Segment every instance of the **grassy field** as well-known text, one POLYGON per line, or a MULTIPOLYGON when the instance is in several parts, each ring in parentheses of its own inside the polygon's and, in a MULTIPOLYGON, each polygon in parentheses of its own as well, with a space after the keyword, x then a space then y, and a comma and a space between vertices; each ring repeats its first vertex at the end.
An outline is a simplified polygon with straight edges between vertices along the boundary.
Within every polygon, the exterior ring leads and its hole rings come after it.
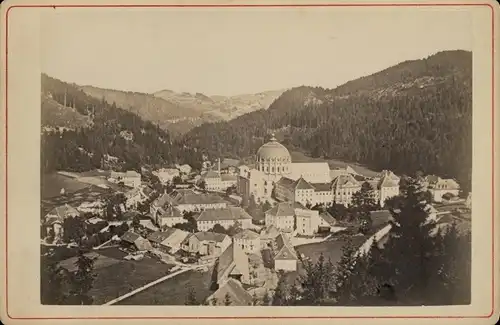
POLYGON ((189 287, 193 287, 195 289, 197 298, 200 302, 206 299, 213 291, 210 291, 211 277, 211 269, 207 272, 191 271, 186 272, 150 288, 124 300, 120 301, 117 305, 184 305, 185 299, 189 291, 189 287))
POLYGON ((102 304, 129 292, 157 279, 168 274, 168 272, 173 266, 162 263, 150 257, 146 257, 142 260, 138 261, 131 261, 121 260, 117 263, 104 268, 99 269, 95 271, 96 276, 91 294, 94 298, 94 304, 102 304))
POLYGON ((48 174, 42 175, 41 180, 41 199, 47 199, 52 198, 60 195, 60 190, 64 187, 66 194, 69 194, 85 188, 89 186, 89 184, 82 183, 75 179, 70 177, 62 175, 55 173, 48 174))
MULTIPOLYGON (((299 253, 304 255, 309 258, 315 263, 322 253, 325 259, 330 259, 332 263, 336 263, 339 261, 342 254, 342 247, 345 245, 346 241, 342 240, 329 240, 318 243, 308 244, 299 246, 296 248, 299 253)), ((353 236, 352 239, 353 244, 357 246, 361 246, 368 238, 365 236, 353 236)))
MULTIPOLYGON (((335 265, 340 259, 342 255, 342 249, 346 242, 345 240, 329 240, 318 243, 308 244, 295 247, 299 253, 311 259, 314 264, 322 253, 326 261, 329 259, 335 265)), ((304 269, 302 264, 299 260, 297 266, 297 271, 293 272, 287 272, 285 275, 285 281, 289 286, 299 280, 300 275, 304 274, 304 269)), ((360 246, 367 240, 368 236, 352 236, 352 243, 357 246, 360 246)))

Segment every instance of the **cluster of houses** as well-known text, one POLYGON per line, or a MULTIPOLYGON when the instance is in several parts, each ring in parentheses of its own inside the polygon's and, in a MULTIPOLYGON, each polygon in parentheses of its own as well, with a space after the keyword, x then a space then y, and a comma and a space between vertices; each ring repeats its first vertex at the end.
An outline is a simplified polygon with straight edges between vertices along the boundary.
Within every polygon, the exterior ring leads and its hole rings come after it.
MULTIPOLYGON (((328 212, 311 210, 310 205, 335 203, 347 206, 351 203, 352 197, 365 183, 369 183, 374 191, 376 201, 382 206, 388 198, 398 195, 400 178, 390 171, 385 170, 369 177, 359 173, 349 166, 331 170, 327 163, 318 162, 304 163, 292 163, 289 151, 274 138, 257 151, 256 166, 250 167, 232 159, 217 160, 215 169, 208 166, 195 180, 205 182, 205 191, 177 186, 175 190, 157 195, 149 206, 148 220, 141 220, 141 225, 148 230, 142 233, 132 228, 120 237, 121 244, 137 251, 147 251, 165 254, 173 259, 188 255, 199 263, 215 262, 213 278, 216 290, 207 300, 212 304, 222 304, 226 295, 230 296, 234 305, 247 305, 251 300, 250 294, 243 287, 251 283, 250 256, 255 255, 268 258, 268 268, 274 271, 292 272, 297 270, 298 257, 291 239, 297 236, 313 236, 319 233, 331 233, 337 222, 328 212), (254 198, 258 202, 268 201, 274 203, 265 213, 263 228, 255 226, 250 215, 229 197, 224 198, 216 192, 224 192, 232 186, 236 191, 244 199, 254 198), (191 231, 181 225, 195 222, 197 230, 191 231), (224 231, 216 231, 216 226, 223 227, 224 231), (239 231, 228 235, 230 229, 239 231)), ((134 171, 122 172, 113 172, 103 177, 106 181, 96 182, 96 176, 89 177, 86 196, 76 192, 71 195, 81 198, 77 204, 66 203, 55 207, 44 216, 43 224, 57 239, 62 237, 63 223, 66 218, 90 212, 97 216, 105 214, 107 194, 121 192, 125 197, 123 211, 132 211, 141 203, 151 198, 152 189, 142 183, 141 174, 134 171)), ((425 189, 430 192, 434 201, 452 200, 458 196, 459 186, 454 180, 427 175, 423 182, 425 189)), ((175 168, 165 168, 153 172, 163 184, 172 184, 175 178, 193 179, 191 167, 187 165, 176 165, 175 168)))
POLYGON ((192 167, 187 164, 180 165, 176 164, 173 168, 163 168, 153 171, 152 174, 158 177, 161 183, 165 185, 173 182, 174 178, 178 177, 185 180, 192 172, 192 167))
MULTIPOLYGON (((364 183, 370 184, 374 194, 376 202, 383 208, 387 199, 399 195, 400 178, 390 171, 385 170, 377 174, 368 176, 358 172, 351 167, 331 169, 327 162, 292 162, 291 156, 287 148, 280 144, 273 135, 269 141, 259 148, 255 157, 255 165, 241 165, 237 166, 238 174, 236 185, 238 193, 246 200, 252 197, 258 202, 275 200, 283 202, 287 201, 300 203, 304 205, 328 204, 335 203, 347 206, 351 203, 353 194, 360 190, 364 183)), ((454 179, 443 179, 436 176, 428 176, 425 180, 428 189, 431 193, 435 202, 452 199, 458 197, 459 185, 454 179)), ((221 175, 219 171, 216 175, 221 175)))

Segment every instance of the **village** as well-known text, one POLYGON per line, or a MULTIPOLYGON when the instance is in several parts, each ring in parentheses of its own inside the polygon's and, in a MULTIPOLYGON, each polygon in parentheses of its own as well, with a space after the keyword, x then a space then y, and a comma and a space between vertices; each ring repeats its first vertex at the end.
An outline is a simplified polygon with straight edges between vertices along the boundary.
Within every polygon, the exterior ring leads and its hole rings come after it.
MULTIPOLYGON (((53 184, 51 197, 42 197, 41 240, 42 254, 53 256, 67 272, 76 272, 76 251, 85 251, 85 255, 94 260, 94 269, 97 275, 92 290, 95 304, 107 305, 122 304, 188 304, 183 298, 193 294, 199 304, 214 305, 253 305, 257 301, 268 301, 282 276, 296 279, 301 273, 304 261, 317 259, 321 254, 335 261, 340 257, 342 244, 348 239, 357 243, 360 250, 366 250, 375 242, 382 245, 390 227, 391 214, 385 203, 400 193, 400 177, 389 171, 367 173, 355 166, 330 168, 327 162, 293 162, 289 151, 272 136, 258 151, 253 164, 246 164, 239 160, 219 157, 204 161, 202 170, 196 171, 188 165, 175 165, 156 170, 124 171, 97 170, 83 173, 58 172, 49 179, 53 184), (362 222, 344 217, 357 194, 367 190, 376 203, 371 210, 369 220, 362 222)), ((431 175, 421 177, 432 203, 427 206, 429 217, 442 226, 457 220, 470 227, 471 194, 465 199, 459 197, 459 184, 454 180, 431 175)))

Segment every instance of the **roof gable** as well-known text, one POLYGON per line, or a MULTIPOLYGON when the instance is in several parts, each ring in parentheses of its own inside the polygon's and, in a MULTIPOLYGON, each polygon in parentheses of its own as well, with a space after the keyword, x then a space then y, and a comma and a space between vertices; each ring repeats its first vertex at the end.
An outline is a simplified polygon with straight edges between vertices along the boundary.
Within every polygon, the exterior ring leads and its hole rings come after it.
POLYGON ((249 274, 249 263, 247 255, 244 252, 241 247, 232 243, 226 249, 220 256, 218 260, 217 273, 217 279, 220 280, 229 274, 233 272, 233 269, 236 269, 237 274, 240 274, 247 278, 248 278, 249 274))
POLYGON ((236 306, 245 306, 250 305, 252 300, 252 296, 245 290, 239 282, 233 279, 228 279, 228 281, 226 282, 215 291, 207 300, 210 301, 215 298, 221 305, 225 300, 226 295, 228 295, 231 301, 231 305, 236 306))
POLYGON ((293 249, 291 248, 286 244, 281 247, 281 248, 275 256, 275 260, 295 260, 298 258, 297 257, 293 249))
POLYGON ((295 185, 295 189, 298 190, 310 190, 310 189, 314 190, 314 187, 309 183, 302 177, 301 177, 296 181, 295 185))
POLYGON ((230 207, 222 209, 214 209, 206 210, 202 211, 196 220, 199 221, 206 221, 229 220, 238 220, 251 219, 252 217, 244 210, 240 207, 230 207))

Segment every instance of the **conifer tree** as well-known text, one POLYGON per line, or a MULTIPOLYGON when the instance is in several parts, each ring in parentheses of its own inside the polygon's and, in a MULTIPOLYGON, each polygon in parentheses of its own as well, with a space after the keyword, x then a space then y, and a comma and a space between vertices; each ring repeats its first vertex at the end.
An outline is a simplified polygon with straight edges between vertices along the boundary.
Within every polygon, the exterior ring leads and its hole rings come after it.
POLYGON ((72 304, 83 305, 91 305, 93 302, 93 297, 89 295, 92 288, 95 275, 93 271, 94 265, 94 259, 87 257, 83 253, 80 249, 77 260, 75 263, 77 267, 77 271, 72 275, 71 284, 70 297, 72 304))
POLYGON ((316 263, 312 263, 309 259, 303 262, 305 271, 305 275, 301 276, 299 281, 301 289, 300 292, 301 300, 303 304, 312 305, 321 305, 323 301, 328 300, 330 297, 333 289, 332 274, 334 270, 334 266, 330 260, 325 260, 324 255, 321 253, 316 263))
POLYGON ((189 287, 185 302, 185 305, 199 305, 199 303, 196 297, 196 293, 194 288, 193 287, 189 287))
POLYGON ((41 273, 41 303, 48 305, 55 305, 64 304, 66 297, 63 291, 64 286, 66 279, 64 275, 63 270, 58 266, 56 261, 50 256, 42 256, 41 261, 42 272, 41 273))
POLYGON ((288 305, 288 289, 283 271, 280 271, 278 275, 279 277, 276 289, 275 290, 272 299, 272 305, 275 306, 284 306, 288 305))
POLYGON ((252 295, 252 304, 253 306, 257 306, 259 304, 259 300, 257 296, 256 291, 254 291, 252 295))
POLYGON ((224 305, 227 306, 231 305, 232 303, 231 298, 229 294, 230 293, 226 293, 225 297, 224 298, 224 305))
POLYGON ((269 304, 271 300, 269 296, 269 294, 267 290, 266 290, 264 295, 262 299, 263 306, 269 306, 269 304))
POLYGON ((402 296, 411 299, 410 293, 414 293, 420 300, 424 299, 425 291, 428 286, 428 282, 431 275, 430 267, 428 261, 434 254, 435 240, 431 235, 431 231, 435 225, 428 221, 428 214, 426 211, 426 203, 425 195, 419 182, 414 179, 409 179, 407 185, 402 194, 403 198, 400 203, 399 210, 392 212, 394 220, 392 223, 391 235, 384 249, 384 256, 388 262, 385 275, 387 283, 393 283, 397 293, 401 293, 402 296))

